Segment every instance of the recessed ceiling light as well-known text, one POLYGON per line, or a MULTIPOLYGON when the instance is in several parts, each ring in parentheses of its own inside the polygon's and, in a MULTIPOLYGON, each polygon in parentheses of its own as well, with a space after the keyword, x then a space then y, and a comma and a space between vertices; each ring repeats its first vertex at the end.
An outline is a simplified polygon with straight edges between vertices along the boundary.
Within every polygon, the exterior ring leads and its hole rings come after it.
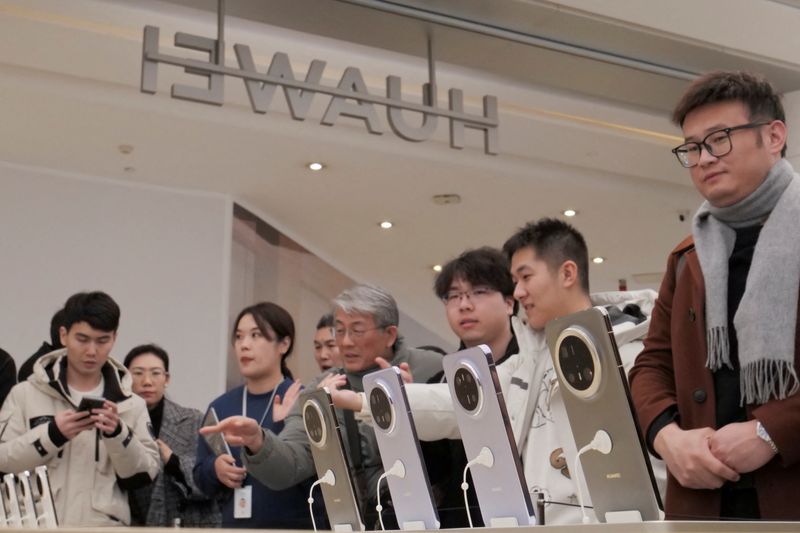
POLYGON ((308 164, 308 168, 313 171, 318 171, 323 169, 325 165, 323 163, 317 162, 313 162, 308 164))
POLYGON ((600 264, 604 262, 605 260, 606 259, 600 256, 597 256, 592 259, 593 263, 598 264, 600 264))
POLYGON ((393 227, 393 223, 391 221, 385 220, 387 221, 383 221, 379 224, 382 229, 389 229, 393 227))
POLYGON ((576 210, 572 209, 567 209, 563 211, 563 215, 567 217, 572 217, 576 216, 577 212, 576 210))
POLYGON ((438 273, 442 271, 442 265, 438 264, 434 265, 433 264, 432 269, 433 271, 438 273))

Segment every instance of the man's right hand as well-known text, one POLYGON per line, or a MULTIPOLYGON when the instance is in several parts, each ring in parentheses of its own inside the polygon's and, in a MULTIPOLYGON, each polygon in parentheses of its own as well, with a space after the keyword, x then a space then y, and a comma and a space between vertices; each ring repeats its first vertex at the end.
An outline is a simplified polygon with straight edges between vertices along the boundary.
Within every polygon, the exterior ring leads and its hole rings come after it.
MULTIPOLYGON (((409 364, 404 362, 396 366, 399 368, 401 377, 404 383, 407 384, 413 383, 413 376, 409 364)), ((388 361, 381 357, 376 357, 375 362, 381 369, 385 369, 390 367, 393 365, 388 361)))
POLYGON ((327 375, 318 383, 317 388, 327 388, 334 406, 341 409, 345 409, 357 412, 360 412, 362 408, 362 398, 360 393, 347 389, 340 389, 346 384, 347 380, 346 375, 333 373, 327 375))
POLYGON ((230 488, 235 489, 241 487, 246 474, 246 469, 242 467, 236 466, 234 458, 228 454, 222 454, 215 459, 214 466, 216 475, 218 480, 224 485, 230 488))
POLYGON ((659 430, 654 441, 655 450, 664 460, 668 469, 682 486, 693 489, 716 489, 720 487, 727 481, 738 481, 739 474, 727 466, 713 455, 710 449, 709 442, 715 431, 710 428, 704 428, 689 430, 683 430, 674 422, 659 430))
POLYGON ((83 431, 94 428, 95 424, 88 412, 83 411, 77 412, 71 409, 57 413, 55 417, 55 422, 58 429, 69 441, 83 431))

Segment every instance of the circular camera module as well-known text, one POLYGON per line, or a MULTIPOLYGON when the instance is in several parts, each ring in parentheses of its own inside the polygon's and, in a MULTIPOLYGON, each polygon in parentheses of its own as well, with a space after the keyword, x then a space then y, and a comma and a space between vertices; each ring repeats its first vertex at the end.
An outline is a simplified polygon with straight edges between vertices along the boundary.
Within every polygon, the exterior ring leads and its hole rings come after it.
POLYGON ((479 381, 473 369, 463 366, 457 369, 454 375, 454 389, 460 405, 467 411, 474 414, 478 411, 481 406, 482 400, 482 392, 479 381))
POLYGON ((391 398, 381 385, 377 384, 372 390, 369 397, 371 412, 376 425, 385 432, 389 432, 393 429, 394 419, 394 409, 391 398))
POLYGON ((573 328, 569 328, 563 332, 558 342, 558 371, 566 385, 577 396, 585 398, 594 394, 599 386, 599 375, 600 371, 598 355, 590 338, 581 331, 573 328))
POLYGON ((326 429, 322 412, 318 403, 312 400, 310 400, 305 403, 303 410, 303 418, 306 432, 310 440, 315 446, 320 447, 324 446, 326 441, 326 429))

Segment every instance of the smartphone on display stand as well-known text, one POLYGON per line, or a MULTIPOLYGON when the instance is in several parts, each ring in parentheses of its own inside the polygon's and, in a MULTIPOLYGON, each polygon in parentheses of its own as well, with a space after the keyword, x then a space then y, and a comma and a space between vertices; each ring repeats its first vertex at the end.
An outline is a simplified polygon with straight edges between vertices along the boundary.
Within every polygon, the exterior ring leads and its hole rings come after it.
POLYGON ((17 475, 18 495, 18 500, 20 505, 21 519, 24 528, 37 528, 38 523, 30 472, 24 471, 17 475))
POLYGON ((397 522, 402 529, 438 529, 440 524, 418 438, 399 369, 395 366, 365 375, 363 380, 365 393, 370 405, 376 437, 385 473, 393 468, 397 461, 401 462, 404 473, 402 478, 392 475, 386 477, 397 522))
POLYGON ((492 466, 477 464, 470 469, 484 522, 492 527, 535 525, 534 510, 525 480, 519 453, 514 438, 490 349, 485 344, 448 355, 443 358, 443 365, 451 395, 457 421, 468 460, 474 460, 486 447, 492 455, 492 466))
POLYGON ((328 389, 323 388, 304 392, 299 397, 305 429, 310 441, 312 455, 318 477, 323 478, 329 470, 333 474, 334 484, 321 483, 320 487, 331 527, 336 531, 365 531, 361 516, 348 461, 346 457, 340 428, 328 389))
POLYGON ((3 478, 2 496, 6 507, 6 522, 9 527, 23 528, 22 517, 22 512, 20 508, 19 500, 17 492, 17 483, 15 474, 5 474, 3 478))
POLYGON ((34 477, 35 481, 34 485, 36 498, 36 506, 39 526, 50 529, 58 527, 58 520, 51 488, 50 486, 48 470, 46 465, 41 465, 34 468, 34 477))
POLYGON ((604 431, 610 437, 611 449, 607 455, 591 449, 580 456, 580 460, 596 517, 601 522, 629 521, 642 520, 658 520, 662 518, 660 498, 645 442, 642 436, 608 313, 604 308, 597 307, 550 321, 545 328, 547 343, 550 350, 576 446, 578 450, 592 442, 598 431, 604 431))

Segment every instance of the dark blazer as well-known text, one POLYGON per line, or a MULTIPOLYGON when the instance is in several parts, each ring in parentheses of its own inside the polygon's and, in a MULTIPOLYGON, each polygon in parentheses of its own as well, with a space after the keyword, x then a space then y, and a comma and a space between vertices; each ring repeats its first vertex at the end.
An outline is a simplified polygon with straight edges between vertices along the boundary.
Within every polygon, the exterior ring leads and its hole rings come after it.
MULTIPOLYGON (((642 351, 629 375, 633 397, 644 434, 659 415, 672 406, 676 406, 679 414, 678 423, 684 430, 715 426, 715 400, 713 374, 706 366, 705 293, 703 276, 692 238, 688 237, 672 251, 652 316, 650 329, 642 351), (676 279, 679 262, 684 262, 676 279)), ((783 400, 772 400, 762 405, 746 405, 748 420, 759 419, 781 452, 754 474, 760 512, 763 519, 800 520, 800 509, 795 497, 800 475, 800 393, 783 400)), ((693 517, 713 519, 720 518, 720 490, 695 490, 684 488, 669 474, 665 512, 668 518, 689 519, 693 517)), ((795 368, 800 369, 800 309, 795 336, 795 368)))
POLYGON ((172 527, 176 518, 181 518, 181 527, 219 527, 221 523, 221 516, 218 503, 213 499, 207 498, 194 483, 192 472, 195 461, 198 433, 202 423, 202 414, 199 410, 183 407, 164 397, 164 407, 159 436, 178 458, 183 479, 177 478, 162 469, 152 485, 135 491, 130 496, 133 525, 172 527))

